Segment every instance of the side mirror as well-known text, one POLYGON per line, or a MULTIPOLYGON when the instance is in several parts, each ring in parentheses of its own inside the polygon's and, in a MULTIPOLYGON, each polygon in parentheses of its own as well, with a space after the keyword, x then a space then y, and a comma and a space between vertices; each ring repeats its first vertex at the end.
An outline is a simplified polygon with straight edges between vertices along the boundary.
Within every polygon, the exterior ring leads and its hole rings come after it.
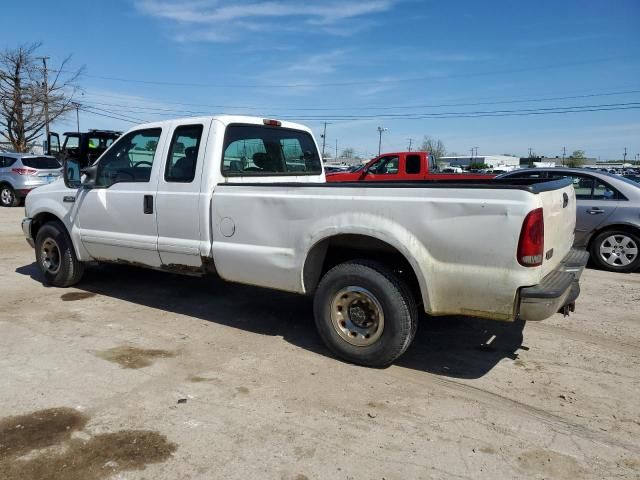
POLYGON ((83 186, 91 189, 94 186, 97 172, 97 165, 83 169, 81 169, 78 160, 68 158, 63 161, 63 177, 66 187, 72 189, 77 189, 83 186), (85 178, 81 178, 83 174, 85 178))
POLYGON ((80 166, 78 161, 74 159, 64 159, 63 164, 63 177, 66 187, 72 189, 76 189, 80 187, 82 183, 81 180, 81 173, 80 166))

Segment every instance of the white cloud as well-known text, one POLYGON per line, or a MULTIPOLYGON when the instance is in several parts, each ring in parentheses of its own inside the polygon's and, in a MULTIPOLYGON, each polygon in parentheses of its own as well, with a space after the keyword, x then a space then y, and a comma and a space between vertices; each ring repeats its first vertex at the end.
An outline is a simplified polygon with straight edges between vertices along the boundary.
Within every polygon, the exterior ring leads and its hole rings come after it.
MULTIPOLYGON (((181 32, 173 37, 180 42, 193 41, 227 41, 237 38, 242 30, 249 31, 258 31, 270 29, 277 32, 292 27, 281 22, 284 20, 298 19, 307 30, 314 27, 328 34, 343 35, 346 30, 339 28, 343 23, 368 15, 388 11, 395 0, 352 0, 303 3, 283 0, 271 1, 233 2, 229 0, 200 0, 184 2, 173 0, 135 0, 136 9, 145 15, 173 22, 181 32), (189 28, 189 32, 183 31, 189 28)), ((351 24, 349 28, 357 31, 358 25, 351 24)))
POLYGON ((309 55, 304 57, 298 61, 291 63, 287 70, 291 72, 301 72, 319 74, 333 73, 339 65, 343 62, 344 56, 344 52, 341 50, 335 50, 330 52, 313 55, 309 55))

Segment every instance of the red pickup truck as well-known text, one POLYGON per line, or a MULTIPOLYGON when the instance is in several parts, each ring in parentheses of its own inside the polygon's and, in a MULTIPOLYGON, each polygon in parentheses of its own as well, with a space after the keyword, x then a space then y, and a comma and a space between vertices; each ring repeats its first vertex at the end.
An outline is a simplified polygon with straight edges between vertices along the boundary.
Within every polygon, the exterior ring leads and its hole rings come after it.
POLYGON ((433 156, 427 152, 399 152, 395 153, 385 153, 373 159, 363 166, 355 170, 347 172, 326 173, 326 182, 386 181, 435 180, 449 180, 453 179, 468 180, 476 179, 481 180, 491 179, 496 175, 488 174, 477 174, 441 173, 433 156))

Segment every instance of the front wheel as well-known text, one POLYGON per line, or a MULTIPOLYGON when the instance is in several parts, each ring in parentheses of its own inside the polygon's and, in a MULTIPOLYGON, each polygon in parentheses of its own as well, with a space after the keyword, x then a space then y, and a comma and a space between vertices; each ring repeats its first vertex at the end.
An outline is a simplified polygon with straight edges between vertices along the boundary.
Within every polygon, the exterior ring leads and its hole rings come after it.
POLYGON ((364 260, 339 264, 324 275, 316 291, 314 299, 314 310, 316 326, 321 337, 328 348, 341 358, 350 362, 371 367, 383 367, 390 364, 406 351, 415 335, 418 317, 416 304, 410 289, 394 272, 382 264, 364 260))
POLYGON ((606 230, 597 235, 594 239, 591 246, 591 257, 598 266, 605 270, 616 272, 632 272, 640 268, 640 240, 639 235, 628 231, 618 230, 606 230))
POLYGON ((0 188, 0 204, 4 207, 14 207, 19 205, 19 200, 16 196, 15 192, 11 186, 7 185, 2 185, 0 188))
POLYGON ((53 285, 57 287, 67 287, 76 284, 82 276, 84 270, 83 265, 77 258, 70 239, 63 225, 58 222, 49 222, 42 226, 37 232, 35 246, 36 261, 44 277, 45 283, 53 285))

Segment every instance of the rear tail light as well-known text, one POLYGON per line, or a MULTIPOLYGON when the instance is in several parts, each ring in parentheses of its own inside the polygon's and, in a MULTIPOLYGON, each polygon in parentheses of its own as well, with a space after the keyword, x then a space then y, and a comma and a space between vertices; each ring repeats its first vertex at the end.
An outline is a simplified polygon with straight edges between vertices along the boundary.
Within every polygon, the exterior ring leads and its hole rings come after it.
POLYGON ((265 125, 272 126, 276 126, 280 127, 281 126, 281 122, 279 120, 271 119, 263 119, 263 124, 265 125))
POLYGON ((524 220, 521 231, 518 246, 517 257, 518 261, 522 266, 529 267, 534 267, 542 265, 543 261, 544 247, 544 227, 543 208, 538 208, 528 213, 524 220))
POLYGON ((11 171, 20 175, 34 175, 38 174, 36 169, 28 168, 12 168, 11 171))

